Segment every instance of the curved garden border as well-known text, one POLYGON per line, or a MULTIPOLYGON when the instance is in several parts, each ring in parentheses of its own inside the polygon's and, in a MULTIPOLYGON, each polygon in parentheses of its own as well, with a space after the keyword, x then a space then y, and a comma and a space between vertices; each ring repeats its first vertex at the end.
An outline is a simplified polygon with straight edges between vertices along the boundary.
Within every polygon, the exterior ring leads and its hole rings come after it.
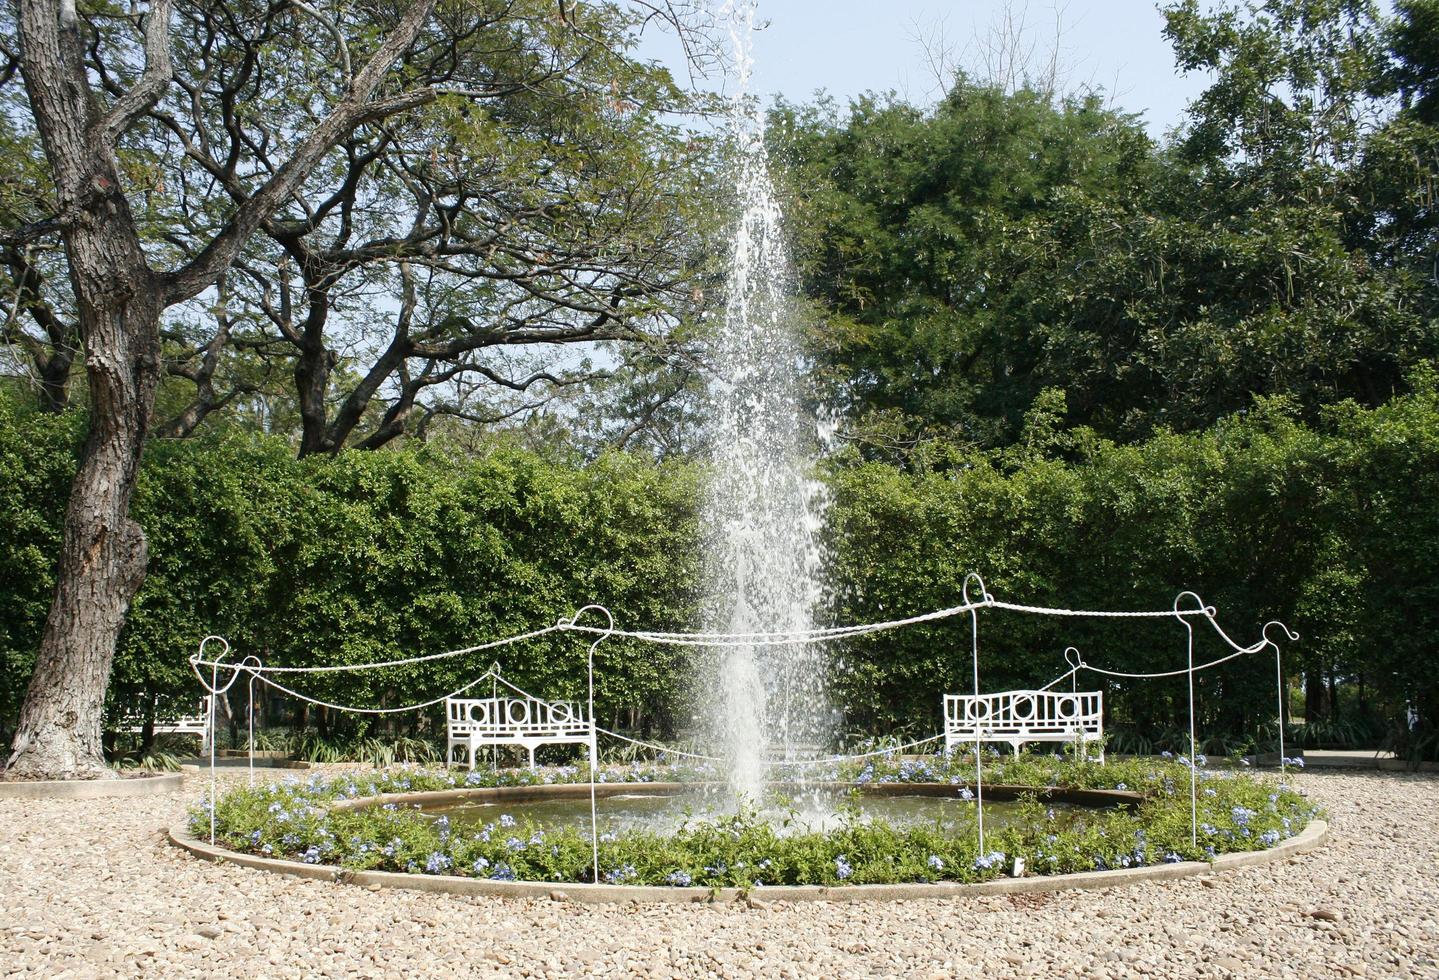
POLYGON ((176 792, 182 788, 184 773, 177 772, 111 779, 81 780, 0 781, 0 800, 13 799, 84 799, 137 797, 176 792))
MULTIPOLYGON (((352 871, 345 868, 249 855, 194 837, 184 822, 167 831, 171 843, 202 859, 299 877, 352 884, 375 889, 386 887, 428 892, 595 903, 657 902, 681 904, 736 901, 878 901, 945 898, 1103 888, 1174 879, 1272 863, 1317 849, 1327 838, 1327 822, 1315 818, 1297 835, 1265 850, 1220 855, 1212 862, 1190 861, 1114 870, 1000 879, 974 883, 943 882, 853 885, 767 885, 749 889, 495 880, 460 876, 377 871, 352 871)), ((401 801, 432 805, 465 799, 522 801, 550 797, 589 797, 589 784, 548 784, 522 787, 495 787, 381 795, 340 802, 336 808, 354 809, 401 801)), ((1143 798, 1139 793, 1104 790, 1055 789, 1037 792, 1041 798, 1084 804, 1131 805, 1143 798)), ((612 783, 596 786, 597 796, 667 792, 695 785, 675 783, 612 783)), ((881 784, 871 789, 886 793, 953 793, 956 787, 945 784, 881 784)), ((1035 787, 988 785, 985 792, 995 799, 1036 792, 1035 787)))

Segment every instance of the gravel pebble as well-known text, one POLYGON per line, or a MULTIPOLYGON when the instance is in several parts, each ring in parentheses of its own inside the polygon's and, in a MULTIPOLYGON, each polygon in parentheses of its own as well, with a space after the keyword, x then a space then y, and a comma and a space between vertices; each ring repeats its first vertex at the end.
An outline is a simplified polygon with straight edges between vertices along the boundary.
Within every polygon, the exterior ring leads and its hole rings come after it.
POLYGON ((206 788, 207 779, 190 774, 183 793, 167 797, 79 801, 0 801, 0 973, 19 976, 309 977, 350 976, 843 977, 1173 976, 1198 977, 1439 976, 1438 778, 1404 773, 1323 772, 1298 775, 1293 780, 1329 811, 1331 839, 1320 851, 1277 865, 1109 890, 893 903, 754 903, 588 906, 568 901, 492 899, 358 888, 200 862, 165 843, 164 832, 206 788))

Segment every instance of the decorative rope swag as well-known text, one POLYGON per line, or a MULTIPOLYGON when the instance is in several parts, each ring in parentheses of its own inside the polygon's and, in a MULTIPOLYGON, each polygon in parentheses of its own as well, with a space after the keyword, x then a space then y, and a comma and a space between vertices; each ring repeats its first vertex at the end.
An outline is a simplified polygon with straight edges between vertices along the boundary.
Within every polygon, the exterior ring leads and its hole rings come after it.
MULTIPOLYGON (((210 694, 210 724, 213 732, 216 696, 223 695, 243 674, 249 678, 249 779, 254 784, 254 684, 257 680, 288 696, 333 710, 375 715, 396 714, 426 708, 463 694, 486 680, 511 686, 498 674, 498 664, 451 692, 431 699, 398 707, 376 708, 340 704, 309 696, 275 679, 273 675, 369 671, 449 659, 497 649, 555 633, 576 633, 590 638, 586 656, 588 717, 595 733, 677 757, 709 762, 723 762, 720 757, 680 751, 594 726, 595 657, 602 643, 613 636, 650 644, 723 648, 825 643, 967 615, 971 625, 971 672, 974 697, 980 697, 979 646, 979 611, 991 608, 1028 615, 1092 618, 1175 618, 1186 630, 1186 667, 1169 671, 1141 673, 1115 671, 1089 665, 1075 647, 1067 647, 1063 655, 1070 669, 1037 690, 1046 691, 1068 679, 1077 690, 1077 676, 1082 670, 1112 678, 1149 679, 1186 676, 1188 689, 1191 844, 1197 847, 1197 741, 1194 680, 1197 673, 1271 646, 1275 652, 1280 772, 1285 770, 1283 677, 1279 643, 1268 635, 1271 627, 1279 627, 1288 641, 1298 641, 1299 635, 1277 620, 1265 623, 1259 640, 1249 645, 1238 644, 1218 625, 1216 610, 1191 591, 1180 592, 1169 610, 1086 610, 1017 604, 995 599, 977 573, 969 573, 962 584, 960 605, 891 621, 797 631, 688 633, 618 630, 608 608, 590 604, 550 626, 459 649, 380 662, 299 667, 265 665, 253 655, 233 663, 224 661, 231 649, 222 637, 207 636, 189 662, 203 686, 210 694), (1203 619, 1232 652, 1206 663, 1194 663, 1194 619, 1203 619), (580 620, 589 614, 603 615, 604 625, 581 624, 580 620), (210 660, 205 656, 210 643, 218 643, 224 649, 210 660), (227 672, 229 680, 220 684, 220 673, 227 672)), ((765 760, 766 767, 800 769, 891 755, 944 739, 942 733, 902 745, 858 754, 810 760, 765 760)), ((976 725, 974 790, 980 853, 985 853, 984 806, 981 756, 982 733, 976 725)), ((591 839, 594 880, 599 881, 597 809, 594 772, 590 778, 591 839)), ((211 843, 215 842, 215 739, 210 739, 210 809, 211 843)))

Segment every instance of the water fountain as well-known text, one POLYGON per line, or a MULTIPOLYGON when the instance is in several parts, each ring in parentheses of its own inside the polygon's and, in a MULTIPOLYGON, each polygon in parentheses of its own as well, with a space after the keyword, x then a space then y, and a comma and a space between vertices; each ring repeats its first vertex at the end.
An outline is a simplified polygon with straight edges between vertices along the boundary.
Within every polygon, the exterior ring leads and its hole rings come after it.
MULTIPOLYGON (((730 128, 735 151, 736 206, 724 309, 713 343, 713 374, 708 398, 715 450, 702 515, 707 535, 705 630, 724 633, 807 631, 821 591, 822 552, 816 538, 824 507, 821 487, 811 476, 814 426, 799 398, 805 369, 794 279, 784 238, 783 215, 769 172, 763 112, 750 91, 754 4, 736 0, 728 7, 738 89, 732 101, 730 128)), ((831 736, 824 650, 814 645, 759 646, 739 645, 707 649, 700 674, 707 692, 711 735, 727 760, 729 785, 737 795, 758 801, 764 784, 766 758, 794 759, 827 744, 831 736)))

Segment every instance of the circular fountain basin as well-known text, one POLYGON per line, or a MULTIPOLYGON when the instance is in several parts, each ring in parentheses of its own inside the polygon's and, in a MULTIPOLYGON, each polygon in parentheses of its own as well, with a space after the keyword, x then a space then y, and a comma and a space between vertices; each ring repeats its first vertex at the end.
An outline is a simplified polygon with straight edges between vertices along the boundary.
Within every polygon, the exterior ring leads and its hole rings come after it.
MULTIPOLYGON (((1327 823, 1315 818, 1300 834, 1266 850, 1225 854, 1210 862, 1190 861, 1113 870, 997 879, 974 883, 947 882, 850 885, 778 885, 752 889, 507 881, 446 875, 354 870, 243 853, 196 838, 184 823, 169 830, 170 840, 199 858, 300 877, 350 883, 373 889, 393 888, 464 895, 481 895, 596 903, 668 902, 673 903, 744 901, 757 908, 773 901, 860 901, 946 898, 1104 888, 1149 881, 1167 880, 1286 860, 1321 846, 1327 837, 1327 823)), ((549 784, 536 786, 481 788, 390 794, 338 802, 334 809, 355 809, 394 803, 419 806, 439 817, 443 807, 467 806, 488 821, 501 813, 524 814, 528 805, 547 806, 562 802, 588 816, 589 784, 549 784)), ((984 787, 986 824, 994 820, 1003 804, 1031 793, 1044 803, 1079 815, 1084 809, 1138 805, 1144 798, 1135 792, 989 785, 984 787)), ((893 805, 924 813, 924 797, 943 807, 950 799, 959 802, 960 787, 944 784, 871 784, 860 788, 866 804, 893 805)), ((605 812, 639 798, 664 803, 697 790, 693 783, 626 783, 594 786, 605 812)), ((828 784, 835 790, 847 791, 851 784, 828 784)))
MULTIPOLYGON (((885 821, 897 827, 936 826, 950 832, 972 832, 976 810, 970 789, 944 784, 882 784, 857 787, 848 783, 824 783, 799 786, 776 784, 757 812, 783 833, 820 832, 852 822, 885 821)), ((726 788, 719 784, 630 784, 596 787, 603 800, 596 813, 600 831, 618 833, 631 830, 672 833, 684 825, 721 819, 736 813, 736 807, 726 788)), ((502 815, 532 820, 544 828, 574 827, 588 834, 591 825, 588 786, 571 787, 530 787, 544 792, 528 796, 495 795, 482 790, 460 790, 455 798, 420 803, 423 814, 434 819, 445 818, 458 828, 476 827, 497 821, 502 815), (579 789, 580 793, 556 793, 562 789, 579 789)), ((1094 808, 1132 805, 1141 798, 1135 793, 1103 793, 1101 798, 1073 799, 1071 793, 1044 802, 1060 825, 1067 825, 1094 808)), ((1020 821, 1023 807, 1016 797, 1033 789, 1016 787, 985 787, 985 826, 995 829, 1020 821)))

